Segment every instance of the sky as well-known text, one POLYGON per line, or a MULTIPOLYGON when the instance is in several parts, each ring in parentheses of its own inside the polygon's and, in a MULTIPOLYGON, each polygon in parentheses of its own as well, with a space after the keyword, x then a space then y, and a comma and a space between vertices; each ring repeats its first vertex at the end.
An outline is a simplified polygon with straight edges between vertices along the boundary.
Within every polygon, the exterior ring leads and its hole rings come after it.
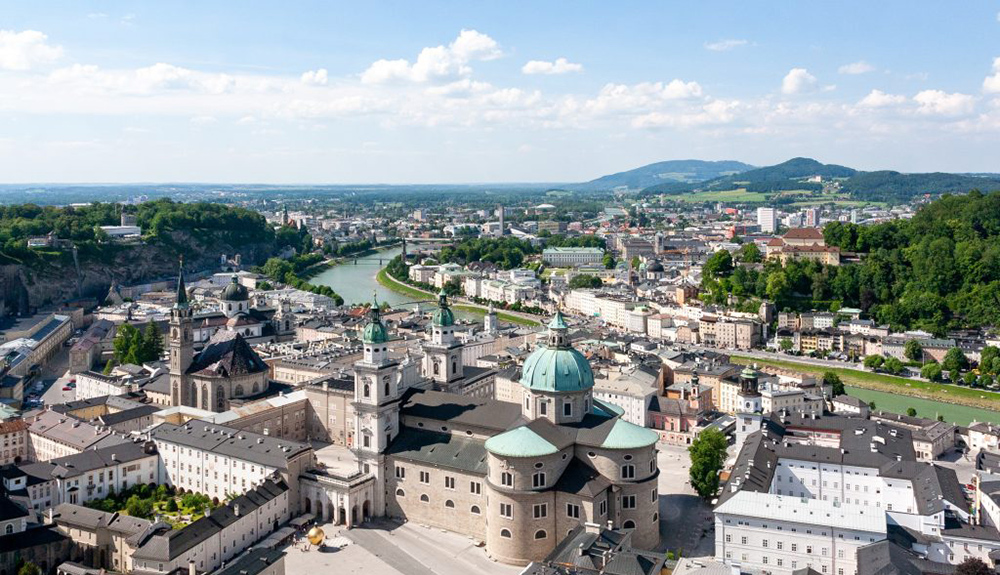
POLYGON ((812 2, 788 1, 573 1, 224 2, 0 1, 0 183, 125 182, 390 183, 574 182, 670 159, 737 160, 765 166, 800 155, 865 170, 1000 172, 1000 1, 932 2, 912 0, 812 2))

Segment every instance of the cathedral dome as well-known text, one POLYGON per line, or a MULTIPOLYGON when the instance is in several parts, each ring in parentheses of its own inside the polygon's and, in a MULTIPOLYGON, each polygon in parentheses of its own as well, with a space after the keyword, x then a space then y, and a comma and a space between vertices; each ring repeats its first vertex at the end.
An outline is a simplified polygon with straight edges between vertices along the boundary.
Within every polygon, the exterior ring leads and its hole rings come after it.
POLYGON ((589 362, 583 354, 566 343, 565 333, 568 326, 558 311, 549 325, 550 333, 549 345, 539 346, 525 361, 520 382, 522 386, 536 391, 551 392, 573 392, 591 389, 594 384, 594 376, 589 362))
POLYGON ((238 276, 234 275, 230 283, 222 291, 220 295, 220 300, 225 301, 247 301, 249 298, 249 292, 246 286, 240 285, 238 276))

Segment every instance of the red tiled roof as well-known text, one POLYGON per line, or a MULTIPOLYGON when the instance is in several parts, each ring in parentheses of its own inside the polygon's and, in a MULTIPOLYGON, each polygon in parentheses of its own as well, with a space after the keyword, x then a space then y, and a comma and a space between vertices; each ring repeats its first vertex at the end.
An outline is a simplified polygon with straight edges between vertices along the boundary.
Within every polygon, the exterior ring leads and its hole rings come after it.
POLYGON ((822 240, 823 236, 820 230, 816 228, 793 228, 784 234, 783 238, 788 239, 822 240))

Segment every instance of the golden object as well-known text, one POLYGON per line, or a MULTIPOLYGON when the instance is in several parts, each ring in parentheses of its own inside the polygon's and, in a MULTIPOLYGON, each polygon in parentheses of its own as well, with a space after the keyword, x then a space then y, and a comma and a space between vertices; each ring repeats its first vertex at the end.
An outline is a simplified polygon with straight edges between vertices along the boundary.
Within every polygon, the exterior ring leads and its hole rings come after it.
POLYGON ((310 543, 315 546, 319 546, 324 542, 325 538, 325 532, 320 528, 314 525, 308 532, 306 536, 310 543))

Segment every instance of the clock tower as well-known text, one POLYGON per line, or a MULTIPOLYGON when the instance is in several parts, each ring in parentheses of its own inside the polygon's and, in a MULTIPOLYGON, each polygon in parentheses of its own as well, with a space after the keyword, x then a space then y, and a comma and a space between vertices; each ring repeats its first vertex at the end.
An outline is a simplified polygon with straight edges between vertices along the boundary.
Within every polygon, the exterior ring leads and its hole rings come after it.
POLYGON ((176 300, 170 312, 169 327, 169 375, 171 391, 171 406, 192 405, 195 399, 191 397, 185 384, 186 373, 192 362, 193 356, 193 350, 192 311, 190 307, 186 290, 183 273, 183 260, 181 260, 177 284, 176 300))

